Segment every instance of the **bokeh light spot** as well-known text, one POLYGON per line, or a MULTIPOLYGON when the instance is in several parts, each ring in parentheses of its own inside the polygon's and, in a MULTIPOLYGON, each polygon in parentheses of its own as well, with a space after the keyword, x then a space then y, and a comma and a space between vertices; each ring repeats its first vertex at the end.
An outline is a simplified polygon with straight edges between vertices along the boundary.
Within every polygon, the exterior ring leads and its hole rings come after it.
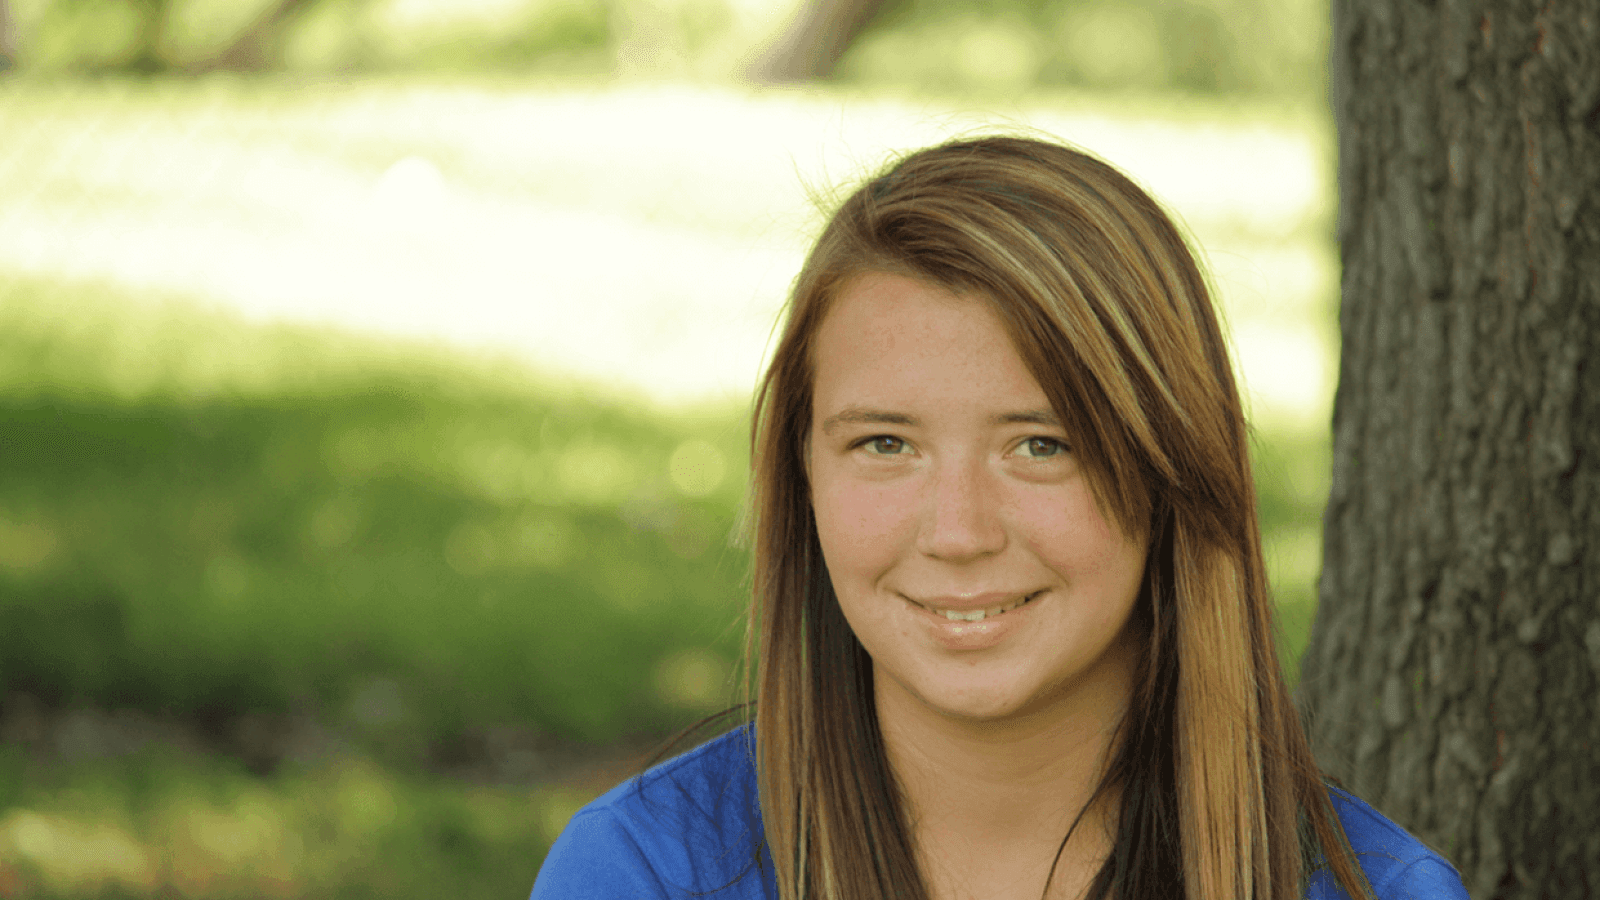
POLYGON ((658 664, 655 674, 655 687, 658 694, 668 704, 682 708, 697 709, 714 706, 720 701, 727 675, 727 664, 717 654, 701 649, 688 649, 667 656, 658 664))
POLYGON ((426 158, 413 155, 401 159, 386 170, 373 189, 371 210, 375 221, 393 228, 414 222, 421 224, 431 222, 448 200, 449 188, 443 174, 436 164, 426 158))
POLYGON ((60 548, 60 542, 52 530, 40 524, 31 522, 12 522, 0 516, 0 568, 21 574, 31 572, 43 568, 55 558, 60 548))
POLYGON ((361 766, 353 766, 342 774, 337 792, 340 821, 345 830, 358 834, 373 834, 389 827, 396 821, 397 807, 392 791, 377 775, 361 766))
POLYGON ((616 497, 629 479, 628 459, 616 448, 601 444, 581 443, 568 448, 561 456, 558 465, 558 476, 562 490, 575 499, 591 503, 606 503, 616 497))
POLYGON ((27 859, 52 887, 66 894, 98 892, 98 888, 120 885, 126 888, 149 887, 152 871, 151 860, 143 849, 123 829, 107 823, 93 824, 73 821, 28 810, 17 810, 0 822, 0 859, 21 857, 27 859))
POLYGON ((715 490, 721 483, 726 468, 723 454, 709 442, 702 439, 690 439, 680 444, 673 453, 668 464, 669 476, 674 486, 685 495, 693 497, 705 496, 715 490))
POLYGON ((565 519, 553 516, 542 516, 527 519, 519 523, 516 534, 521 550, 520 557, 531 564, 548 569, 557 569, 570 559, 576 547, 576 537, 572 524, 565 519))

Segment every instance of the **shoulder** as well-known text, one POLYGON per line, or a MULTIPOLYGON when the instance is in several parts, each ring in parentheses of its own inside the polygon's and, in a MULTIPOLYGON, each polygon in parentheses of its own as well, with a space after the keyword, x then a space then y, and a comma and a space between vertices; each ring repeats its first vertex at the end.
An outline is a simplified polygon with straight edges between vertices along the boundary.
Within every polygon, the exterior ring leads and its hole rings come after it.
POLYGON ((711 896, 728 898, 761 897, 761 883, 771 878, 770 857, 765 856, 754 770, 754 749, 749 726, 741 727, 620 784, 575 813, 543 861, 532 898, 667 897, 726 890, 711 896))
MULTIPOLYGON (((1359 798, 1338 788, 1329 786, 1330 800, 1340 819, 1356 857, 1379 900, 1466 900, 1468 895, 1457 872, 1442 856, 1359 798)), ((1320 868, 1314 873, 1308 897, 1312 900, 1343 900, 1347 896, 1335 887, 1327 868, 1320 868)))

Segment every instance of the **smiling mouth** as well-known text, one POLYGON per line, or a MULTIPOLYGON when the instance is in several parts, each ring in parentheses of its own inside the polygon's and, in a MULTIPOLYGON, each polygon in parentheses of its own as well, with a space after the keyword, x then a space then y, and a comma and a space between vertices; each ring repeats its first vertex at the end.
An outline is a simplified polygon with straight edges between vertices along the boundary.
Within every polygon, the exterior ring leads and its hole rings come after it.
POLYGON ((934 614, 953 621, 972 623, 1003 614, 1031 602, 1044 592, 1040 591, 1025 596, 1009 603, 987 608, 965 611, 942 609, 911 601, 915 605, 934 614))

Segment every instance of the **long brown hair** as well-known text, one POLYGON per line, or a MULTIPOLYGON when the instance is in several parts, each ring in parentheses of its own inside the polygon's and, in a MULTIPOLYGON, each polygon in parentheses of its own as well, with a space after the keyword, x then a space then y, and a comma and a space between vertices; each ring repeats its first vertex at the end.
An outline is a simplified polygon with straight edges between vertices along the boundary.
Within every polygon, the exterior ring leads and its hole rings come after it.
POLYGON ((871 660, 856 640, 833 594, 815 529, 802 455, 812 417, 812 343, 831 302, 852 278, 871 271, 906 275, 990 303, 1061 419, 1103 508, 1131 534, 1147 535, 1151 550, 1135 615, 1146 653, 1105 781, 1121 793, 1113 849, 1090 889, 1093 897, 1287 900, 1302 896, 1309 866, 1322 858, 1352 897, 1371 896, 1332 807, 1281 672, 1275 645, 1243 413, 1224 338, 1204 279, 1182 235, 1152 198, 1109 165, 1074 149, 1030 139, 995 137, 949 143, 912 154, 851 194, 832 217, 796 280, 780 341, 757 396, 752 435, 753 591, 750 634, 759 791, 764 823, 783 900, 925 900, 927 892, 876 721, 871 660))

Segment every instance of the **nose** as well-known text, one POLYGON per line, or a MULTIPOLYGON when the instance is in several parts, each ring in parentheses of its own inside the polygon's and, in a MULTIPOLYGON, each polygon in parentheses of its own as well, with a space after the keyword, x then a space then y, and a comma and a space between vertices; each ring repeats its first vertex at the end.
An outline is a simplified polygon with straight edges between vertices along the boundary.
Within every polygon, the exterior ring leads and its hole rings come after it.
POLYGON ((950 460, 935 466, 930 476, 916 548, 926 556, 949 562, 959 562, 981 558, 1000 552, 1006 546, 1006 533, 994 487, 980 460, 950 460))

